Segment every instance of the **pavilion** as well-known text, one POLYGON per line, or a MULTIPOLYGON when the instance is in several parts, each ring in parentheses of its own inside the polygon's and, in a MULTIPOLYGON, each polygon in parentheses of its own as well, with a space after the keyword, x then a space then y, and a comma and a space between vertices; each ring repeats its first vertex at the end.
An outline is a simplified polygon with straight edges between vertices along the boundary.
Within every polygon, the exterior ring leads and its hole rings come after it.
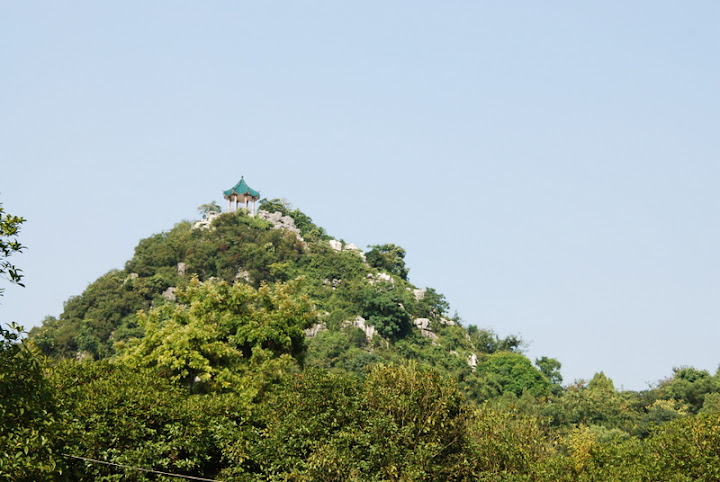
POLYGON ((235 211, 237 211, 240 202, 244 203, 245 210, 247 213, 250 206, 250 214, 255 216, 256 202, 260 196, 259 192, 254 190, 248 186, 244 180, 244 176, 240 178, 242 179, 232 188, 223 192, 224 196, 228 201, 228 212, 230 212, 232 203, 233 201, 235 204, 235 211))

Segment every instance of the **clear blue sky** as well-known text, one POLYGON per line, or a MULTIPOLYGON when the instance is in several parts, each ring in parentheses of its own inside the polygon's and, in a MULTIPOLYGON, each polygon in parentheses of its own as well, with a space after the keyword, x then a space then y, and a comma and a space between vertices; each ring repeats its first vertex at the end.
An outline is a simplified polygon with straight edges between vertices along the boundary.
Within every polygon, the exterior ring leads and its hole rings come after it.
POLYGON ((28 218, 20 236, 28 251, 12 259, 24 270, 27 288, 8 287, 0 304, 0 322, 18 321, 29 328, 62 311, 62 303, 109 269, 122 268, 139 239, 197 217, 196 206, 216 199, 242 176, 265 196, 286 198, 336 237, 361 246, 391 242, 406 248, 411 282, 440 290, 466 323, 525 338, 531 359, 545 355, 561 360, 566 383, 604 371, 620 388, 641 389, 671 374, 674 366, 689 365, 714 372, 720 362, 720 94, 720 3, 715 1, 487 2, 284 1, 16 2, 0 2, 0 199, 7 211, 28 218))

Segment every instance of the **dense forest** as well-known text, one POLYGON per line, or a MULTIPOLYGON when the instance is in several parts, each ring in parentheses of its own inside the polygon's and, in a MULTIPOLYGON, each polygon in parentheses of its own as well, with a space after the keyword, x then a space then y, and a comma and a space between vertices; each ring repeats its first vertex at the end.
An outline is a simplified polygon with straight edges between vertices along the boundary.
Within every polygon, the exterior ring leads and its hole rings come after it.
MULTIPOLYGON (((331 236, 308 216, 282 200, 262 200, 259 216, 238 211, 216 215, 214 204, 200 206, 204 220, 180 222, 170 230, 141 240, 122 270, 109 271, 66 302, 59 317, 49 317, 27 335, 14 323, 0 325, 0 480, 144 481, 177 479, 232 481, 289 480, 681 481, 720 480, 720 374, 680 366, 648 391, 619 391, 601 371, 588 380, 563 384, 560 361, 546 356, 532 361, 523 354, 523 340, 468 324, 454 314, 442 293, 411 284, 403 247, 392 244, 371 246, 365 251, 331 236)), ((14 283, 22 278, 7 257, 21 248, 16 232, 23 219, 4 214, 0 205, 1 274, 14 283)))

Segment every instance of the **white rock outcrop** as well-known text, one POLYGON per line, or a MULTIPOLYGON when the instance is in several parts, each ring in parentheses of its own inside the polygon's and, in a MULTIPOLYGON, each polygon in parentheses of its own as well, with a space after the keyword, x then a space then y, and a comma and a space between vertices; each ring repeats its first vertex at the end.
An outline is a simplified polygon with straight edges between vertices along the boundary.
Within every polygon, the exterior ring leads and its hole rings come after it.
POLYGON ((321 332, 327 330, 327 326, 323 323, 318 323, 305 330, 305 336, 309 338, 311 338, 317 335, 321 332))
POLYGON ((476 368, 478 363, 478 359, 477 355, 473 354, 470 354, 467 358, 467 362, 470 367, 474 369, 476 368))
POLYGON ((368 273, 367 277, 370 284, 373 284, 377 282, 387 282, 394 283, 392 276, 386 273, 382 272, 381 272, 377 274, 368 273))
POLYGON ((284 216, 281 212, 277 211, 270 213, 264 210, 260 210, 257 215, 258 218, 268 221, 273 224, 273 229, 284 229, 290 231, 299 235, 300 231, 295 225, 294 219, 289 216, 284 216))
POLYGON ((176 301, 176 293, 175 295, 177 288, 175 287, 169 287, 162 293, 162 297, 168 300, 172 301, 176 301))
POLYGON ((430 320, 426 318, 418 318, 413 320, 413 324, 419 329, 422 336, 429 339, 433 340, 437 340, 439 338, 437 334, 434 333, 432 329, 430 324, 430 320))
POLYGON ((249 283, 251 281, 251 277, 249 272, 241 267, 238 267, 235 277, 236 280, 244 280, 244 281, 249 283))
POLYGON ((361 329, 365 334, 367 340, 369 341, 373 339, 377 335, 377 331, 375 327, 366 322, 366 320, 362 317, 358 316, 353 320, 348 320, 342 323, 347 326, 353 326, 361 329))
POLYGON ((203 219, 198 221, 193 225, 193 229, 205 229, 210 227, 212 222, 216 217, 220 215, 220 213, 215 211, 208 211, 203 219))

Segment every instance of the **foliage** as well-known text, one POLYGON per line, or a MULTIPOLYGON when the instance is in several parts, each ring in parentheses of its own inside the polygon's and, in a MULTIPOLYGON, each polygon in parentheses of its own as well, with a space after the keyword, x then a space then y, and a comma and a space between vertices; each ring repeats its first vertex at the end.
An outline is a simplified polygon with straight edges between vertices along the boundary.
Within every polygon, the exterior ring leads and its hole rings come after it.
POLYGON ((366 259, 369 265, 380 270, 399 277, 404 280, 407 280, 409 270, 405 265, 404 259, 407 252, 402 248, 393 244, 384 244, 382 245, 375 245, 371 246, 371 250, 366 253, 366 259))
POLYGON ((410 317, 403 305, 408 299, 408 292, 391 282, 378 282, 368 286, 359 293, 362 310, 362 315, 371 325, 375 326, 381 335, 393 339, 397 339, 405 335, 410 331, 411 323, 410 317))
POLYGON ((686 402, 691 412, 696 413, 702 408, 707 394, 716 393, 720 392, 720 379, 716 376, 711 376, 706 370, 700 370, 690 367, 685 367, 681 368, 674 368, 674 376, 664 381, 658 389, 660 397, 666 399, 682 400, 686 402))
POLYGON ((316 320, 310 301, 297 295, 297 284, 262 284, 258 289, 242 284, 230 285, 223 281, 209 281, 202 283, 194 278, 187 287, 177 292, 178 304, 169 303, 140 314, 137 319, 145 334, 142 338, 129 341, 122 345, 120 359, 132 366, 155 368, 162 375, 190 386, 199 382, 215 389, 227 389, 238 384, 242 366, 248 362, 289 355, 301 361, 305 348, 304 330, 316 320))
POLYGON ((498 352, 486 355, 478 366, 478 371, 481 376, 482 383, 487 387, 488 395, 499 395, 505 393, 511 393, 520 397, 526 389, 533 396, 549 395, 550 382, 539 370, 532 366, 530 360, 522 354, 511 352, 498 352))
POLYGON ((200 205, 197 209, 199 214, 206 218, 210 212, 218 213, 222 213, 222 208, 218 205, 216 201, 212 201, 212 202, 200 205))
POLYGON ((544 356, 535 360, 535 364, 541 372, 550 382, 551 384, 558 385, 562 384, 562 376, 560 372, 562 364, 556 359, 544 356))
POLYGON ((470 451, 476 475, 483 474, 483 477, 491 478, 493 474, 502 474, 505 480, 510 479, 513 475, 530 473, 534 466, 553 454, 553 446, 546 427, 539 418, 520 415, 514 411, 495 407, 485 402, 481 407, 474 411, 469 421, 469 437, 471 441, 470 451))
POLYGON ((13 323, 7 329, 0 326, 0 480, 49 480, 62 472, 62 462, 59 456, 60 428, 55 410, 54 392, 46 381, 40 361, 32 347, 20 341, 22 328, 13 323))
MULTIPOLYGON (((24 218, 5 213, 4 209, 0 203, 0 278, 4 278, 17 285, 24 286, 21 281, 23 276, 21 270, 7 260, 12 254, 21 252, 24 248, 16 238, 21 224, 25 222, 24 218)), ((0 289, 0 296, 4 292, 0 289)))
MULTIPOLYGON (((237 395, 193 395, 151 371, 106 362, 81 362, 65 361, 55 366, 53 381, 59 394, 62 412, 66 421, 65 449, 68 454, 153 470, 196 476, 214 475, 224 467, 222 448, 226 443, 239 443, 242 437, 236 426, 247 414, 247 400, 237 395)), ((71 459, 68 463, 72 480, 132 480, 143 481, 156 479, 141 472, 71 459)))
POLYGON ((228 481, 273 480, 484 480, 488 481, 715 480, 719 477, 720 374, 684 367, 652 389, 639 392, 619 391, 604 373, 562 387, 561 362, 545 356, 532 362, 522 353, 523 341, 515 335, 501 336, 447 315, 451 307, 443 295, 430 288, 420 291, 408 281, 404 249, 391 244, 372 246, 368 254, 330 248, 326 232, 284 200, 262 200, 262 208, 293 217, 301 237, 244 212, 218 214, 207 228, 194 229, 189 221, 142 240, 123 269, 110 271, 89 285, 83 293, 68 300, 60 317, 49 317, 21 343, 18 331, 3 330, 0 354, 0 456, 1 475, 12 480, 155 480, 152 475, 57 457, 60 452, 152 469, 228 481), (372 338, 351 323, 360 317, 378 331, 372 338), (53 357, 51 363, 40 362, 35 347, 53 357), (306 337, 305 330, 312 325, 314 337, 306 337))

